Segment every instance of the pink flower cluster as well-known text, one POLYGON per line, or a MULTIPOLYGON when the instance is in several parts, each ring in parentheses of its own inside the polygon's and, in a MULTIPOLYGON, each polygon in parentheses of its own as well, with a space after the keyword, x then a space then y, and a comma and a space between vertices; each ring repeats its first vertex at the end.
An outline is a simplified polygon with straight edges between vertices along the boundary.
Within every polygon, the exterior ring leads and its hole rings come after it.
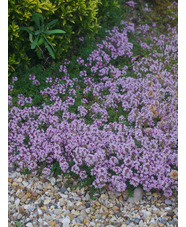
MULTIPOLYGON (((95 177, 93 184, 96 188, 101 188, 108 184, 110 190, 125 191, 127 180, 134 186, 142 185, 144 190, 148 191, 154 188, 163 190, 166 196, 170 196, 173 190, 177 190, 177 180, 171 178, 170 174, 173 169, 177 169, 178 163, 177 151, 178 147, 177 135, 178 115, 177 108, 178 104, 177 93, 177 56, 178 50, 176 29, 169 28, 170 36, 151 37, 152 43, 147 45, 145 34, 148 29, 148 25, 134 29, 134 24, 123 22, 123 28, 114 27, 112 31, 108 31, 108 35, 102 43, 98 44, 97 50, 92 52, 87 59, 78 58, 76 62, 85 68, 80 72, 81 83, 76 78, 71 79, 66 66, 61 65, 59 70, 61 76, 49 87, 39 92, 49 97, 51 104, 47 106, 44 102, 42 107, 12 107, 9 113, 9 164, 18 164, 22 170, 26 167, 34 173, 43 165, 42 174, 49 175, 54 160, 59 162, 61 170, 66 173, 74 172, 84 179, 88 177, 95 177), (141 48, 147 49, 150 53, 148 57, 143 57, 138 60, 134 60, 133 51, 133 45, 128 39, 128 33, 139 33, 141 48), (132 71, 125 65, 121 67, 114 66, 114 61, 119 57, 127 58, 131 61, 132 71), (81 89, 82 81, 85 86, 82 92, 81 105, 78 106, 77 111, 71 111, 77 100, 77 85, 81 89), (93 120, 92 124, 86 124, 86 116, 93 120), (91 176, 83 167, 85 166, 91 171, 91 176), (111 116, 109 111, 114 111, 116 117, 111 116), (95 77, 100 79, 96 82, 95 77)), ((24 102, 31 103, 33 99, 18 95, 19 105, 24 106, 24 102)), ((34 75, 30 75, 29 79, 39 85, 34 75)), ((46 83, 52 83, 51 78, 47 78, 46 83)), ((9 90, 13 90, 13 86, 9 84, 9 90)), ((132 1, 127 3, 133 7, 132 1)), ((9 94, 9 104, 12 98, 9 94)))

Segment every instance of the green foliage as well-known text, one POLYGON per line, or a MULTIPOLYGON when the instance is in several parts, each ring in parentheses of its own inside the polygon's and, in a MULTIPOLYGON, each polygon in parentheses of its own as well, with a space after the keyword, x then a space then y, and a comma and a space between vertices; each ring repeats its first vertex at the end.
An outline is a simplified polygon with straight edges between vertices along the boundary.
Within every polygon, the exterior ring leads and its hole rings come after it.
POLYGON ((47 29, 57 23, 58 20, 53 20, 50 22, 45 26, 44 23, 44 19, 43 15, 38 13, 34 13, 33 15, 33 19, 35 23, 35 27, 28 27, 30 28, 24 27, 20 27, 20 30, 23 30, 28 32, 29 34, 29 39, 31 43, 31 49, 35 49, 37 46, 37 50, 40 52, 37 52, 39 58, 42 53, 42 57, 44 58, 45 61, 44 51, 40 48, 40 45, 44 45, 53 59, 55 59, 55 53, 54 55, 55 50, 53 46, 49 41, 46 36, 46 35, 59 34, 65 33, 66 32, 60 29, 50 30, 47 29))
POLYGON ((16 222, 16 227, 22 227, 22 225, 20 221, 16 222))
POLYGON ((62 172, 62 170, 61 169, 58 161, 54 161, 54 163, 51 169, 50 178, 51 176, 52 172, 54 176, 57 176, 61 174, 62 172))
POLYGON ((27 175, 25 174, 30 174, 31 172, 27 167, 26 168, 22 170, 22 174, 27 175))
POLYGON ((150 25, 154 22, 157 24, 157 27, 160 32, 163 33, 167 32, 167 24, 169 24, 172 26, 173 26, 177 25, 178 21, 177 11, 178 9, 172 5, 172 2, 174 2, 174 0, 163 0, 165 1, 159 0, 146 0, 144 1, 139 1, 138 4, 137 2, 140 13, 141 20, 142 20, 144 24, 146 23, 150 25), (144 12, 143 9, 144 8, 146 7, 145 3, 148 3, 148 7, 152 9, 151 10, 147 12, 144 12), (173 20, 170 20, 167 16, 167 15, 172 16, 176 19, 173 20))
POLYGON ((56 47, 56 51, 55 55, 58 60, 62 57, 62 53, 66 52, 75 45, 79 42, 78 37, 83 36, 86 34, 93 34, 98 31, 99 26, 97 21, 98 7, 100 0, 79 0, 75 1, 69 0, 64 1, 60 0, 9 0, 9 23, 8 27, 9 37, 9 75, 16 70, 17 66, 21 64, 20 68, 25 69, 36 64, 40 63, 42 62, 38 59, 37 52, 30 51, 30 46, 27 41, 28 35, 20 31, 19 27, 26 27, 28 28, 33 26, 32 17, 34 13, 39 13, 45 16, 46 24, 53 20, 57 21, 56 26, 66 32, 66 36, 59 36, 55 37, 53 33, 51 36, 46 36, 52 46, 56 47))
POLYGON ((121 6, 118 1, 119 0, 102 0, 100 5, 99 6, 99 20, 103 21, 101 22, 109 20, 114 17, 112 16, 114 15, 112 15, 114 11, 119 9, 121 6))
POLYGON ((128 179, 127 178, 126 185, 127 185, 127 189, 129 197, 133 197, 133 192, 135 188, 134 186, 130 184, 130 180, 128 179))

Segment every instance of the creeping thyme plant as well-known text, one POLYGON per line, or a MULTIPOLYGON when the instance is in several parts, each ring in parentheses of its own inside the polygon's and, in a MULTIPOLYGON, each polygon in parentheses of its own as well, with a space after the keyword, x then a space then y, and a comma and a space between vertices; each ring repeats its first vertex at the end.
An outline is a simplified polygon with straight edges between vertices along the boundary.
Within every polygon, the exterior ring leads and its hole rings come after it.
MULTIPOLYGON (((83 182, 91 184, 95 188, 102 188, 106 187, 110 190, 122 192, 130 185, 134 187, 141 186, 146 192, 153 189, 162 190, 165 196, 171 196, 173 192, 177 190, 177 179, 171 175, 172 171, 177 171, 178 165, 178 134, 177 130, 178 120, 178 98, 177 87, 178 83, 177 66, 178 42, 177 29, 167 24, 168 35, 157 34, 155 23, 150 24, 135 24, 131 21, 122 20, 120 24, 107 31, 106 37, 97 44, 97 48, 91 52, 87 58, 67 59, 61 64, 54 75, 50 74, 45 78, 39 80, 39 75, 31 74, 25 77, 25 82, 30 90, 26 89, 23 94, 19 93, 20 81, 18 77, 12 77, 9 86, 9 165, 18 165, 21 170, 26 173, 40 174, 46 176, 54 176, 60 174, 76 176, 83 182), (37 95, 32 95, 33 90, 37 91, 37 95)), ((127 5, 132 11, 136 3, 130 0, 127 5)), ((175 1, 171 7, 177 8, 175 1)), ((80 42, 84 42, 82 37, 80 42)))

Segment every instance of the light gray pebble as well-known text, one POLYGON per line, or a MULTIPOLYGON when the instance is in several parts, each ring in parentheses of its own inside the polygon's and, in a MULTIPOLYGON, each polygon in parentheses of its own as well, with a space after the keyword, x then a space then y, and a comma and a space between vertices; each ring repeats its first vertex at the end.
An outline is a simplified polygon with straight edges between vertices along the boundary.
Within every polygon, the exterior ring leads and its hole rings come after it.
POLYGON ((89 201, 90 200, 90 196, 87 192, 85 196, 85 201, 89 201))
POLYGON ((18 214, 17 217, 18 221, 19 220, 22 218, 22 214, 18 214))
POLYGON ((166 205, 171 205, 172 203, 172 201, 168 199, 164 199, 166 200, 164 201, 166 205))
POLYGON ((76 218, 76 222, 78 223, 82 223, 84 219, 84 218, 80 216, 81 217, 76 218))
POLYGON ((173 218, 173 221, 178 222, 178 219, 177 218, 173 218))
POLYGON ((88 209, 85 209, 86 213, 90 213, 91 209, 90 208, 86 208, 88 209))
POLYGON ((165 207, 164 209, 168 211, 171 211, 173 209, 170 207, 165 207))
POLYGON ((62 213, 62 209, 55 209, 54 212, 55 215, 58 215, 62 213))
POLYGON ((166 224, 167 221, 166 218, 164 218, 162 217, 158 219, 160 223, 161 222, 162 224, 166 224))
POLYGON ((15 202, 16 207, 17 209, 20 202, 20 199, 16 199, 15 202))
POLYGON ((174 221, 172 220, 168 220, 168 222, 170 225, 174 225, 174 221))
POLYGON ((65 193, 63 192, 67 191, 66 187, 62 187, 60 190, 61 193, 65 193))
POLYGON ((137 218, 133 221, 137 224, 139 224, 140 221, 141 220, 137 218))
POLYGON ((34 211, 36 207, 35 206, 31 206, 29 205, 28 209, 31 213, 32 212, 34 211))
POLYGON ((52 186, 54 186, 56 182, 56 180, 53 176, 50 180, 52 186))
POLYGON ((33 227, 33 224, 29 222, 29 223, 26 224, 26 227, 33 227))
POLYGON ((28 182, 24 181, 22 183, 24 187, 27 187, 28 186, 28 182))
POLYGON ((10 197, 10 202, 14 202, 14 197, 12 197, 14 196, 10 197))
POLYGON ((62 194, 60 194, 62 198, 68 198, 68 195, 62 194))

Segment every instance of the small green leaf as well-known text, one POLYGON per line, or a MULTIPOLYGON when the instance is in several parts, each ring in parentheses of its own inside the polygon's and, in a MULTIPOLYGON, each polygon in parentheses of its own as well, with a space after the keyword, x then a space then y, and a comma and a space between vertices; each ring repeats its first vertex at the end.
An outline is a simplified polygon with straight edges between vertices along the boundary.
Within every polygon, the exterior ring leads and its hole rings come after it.
POLYGON ((65 31, 58 29, 54 29, 56 30, 51 30, 43 32, 46 34, 50 34, 48 35, 53 34, 58 34, 67 33, 65 31))
POLYGON ((41 37, 38 42, 37 44, 39 47, 42 43, 43 45, 44 40, 44 39, 45 38, 41 37))
POLYGON ((53 46, 48 40, 44 34, 42 34, 47 43, 51 46, 49 47, 53 47, 52 48, 55 53, 55 50, 53 46))
POLYGON ((54 20, 48 23, 45 27, 45 29, 55 24, 56 22, 57 24, 58 19, 57 19, 55 20, 54 20))
POLYGON ((43 32, 39 30, 35 32, 35 35, 37 35, 43 32))
POLYGON ((33 41, 33 36, 30 32, 29 34, 29 39, 32 44, 33 41))
POLYGON ((34 13, 33 16, 33 20, 35 21, 36 27, 38 27, 39 30, 40 28, 40 19, 42 24, 44 23, 44 19, 42 15, 43 14, 38 13, 34 13))
POLYGON ((54 53, 51 48, 46 41, 45 43, 44 41, 45 46, 49 52, 52 58, 55 59, 55 57, 54 53))
POLYGON ((22 226, 21 222, 16 222, 16 225, 17 227, 21 227, 22 226))
POLYGON ((25 27, 21 27, 18 29, 26 31, 31 34, 34 34, 34 32, 29 29, 25 27))
POLYGON ((38 42, 39 38, 39 37, 38 35, 34 41, 33 41, 31 45, 31 49, 35 49, 36 46, 38 42))

